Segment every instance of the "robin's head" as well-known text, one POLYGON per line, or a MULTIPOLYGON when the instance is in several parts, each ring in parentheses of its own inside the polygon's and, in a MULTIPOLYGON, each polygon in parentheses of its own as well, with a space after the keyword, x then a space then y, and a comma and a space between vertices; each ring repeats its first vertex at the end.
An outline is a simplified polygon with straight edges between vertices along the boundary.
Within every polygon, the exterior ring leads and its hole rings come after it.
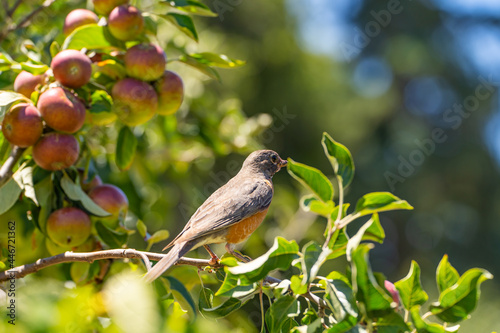
POLYGON ((280 158, 280 156, 275 152, 271 150, 258 150, 250 154, 246 159, 243 164, 244 169, 252 168, 264 173, 266 176, 271 177, 283 167, 287 165, 287 161, 280 158))

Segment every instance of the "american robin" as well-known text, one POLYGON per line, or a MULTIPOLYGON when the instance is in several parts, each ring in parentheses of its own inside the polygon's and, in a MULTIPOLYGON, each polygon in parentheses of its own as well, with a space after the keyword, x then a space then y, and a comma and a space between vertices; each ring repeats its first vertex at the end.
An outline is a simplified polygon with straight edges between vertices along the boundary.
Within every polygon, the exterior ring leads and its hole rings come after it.
POLYGON ((184 255, 191 250, 203 245, 211 256, 211 261, 214 262, 218 259, 215 253, 210 249, 209 244, 226 242, 226 250, 241 260, 248 261, 245 257, 234 251, 235 244, 242 242, 248 238, 262 222, 269 208, 273 195, 272 176, 287 164, 287 160, 282 160, 278 154, 271 150, 261 150, 251 153, 245 160, 240 171, 224 185, 214 192, 198 209, 189 220, 184 228, 170 244, 162 250, 172 247, 168 254, 157 263, 145 276, 146 281, 151 282, 157 278, 173 265, 184 255))

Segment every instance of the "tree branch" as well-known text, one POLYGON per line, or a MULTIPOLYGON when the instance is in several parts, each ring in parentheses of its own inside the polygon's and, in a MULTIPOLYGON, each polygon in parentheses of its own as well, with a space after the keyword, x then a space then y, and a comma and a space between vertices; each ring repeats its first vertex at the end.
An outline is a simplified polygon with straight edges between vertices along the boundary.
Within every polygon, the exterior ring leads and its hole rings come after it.
MULTIPOLYGON (((125 258, 146 260, 146 267, 150 266, 149 260, 159 261, 167 254, 138 251, 133 249, 113 249, 111 250, 107 250, 92 252, 72 252, 70 251, 46 258, 38 259, 35 263, 19 266, 0 273, 0 282, 6 281, 15 278, 21 278, 25 276, 36 272, 47 267, 62 263, 77 262, 87 262, 91 263, 96 260, 111 259, 121 259, 125 258)), ((199 267, 211 266, 217 268, 223 267, 221 264, 209 265, 209 260, 189 258, 182 257, 176 264, 179 265, 189 265, 199 267)))
MULTIPOLYGON (((7 35, 9 33, 23 27, 29 23, 33 18, 36 15, 41 11, 46 8, 47 8, 53 4, 53 3, 58 0, 45 0, 40 6, 36 8, 19 21, 19 23, 14 23, 10 25, 7 26, 5 30, 0 33, 0 41, 2 41, 7 35)), ((18 8, 16 7, 22 2, 18 0, 10 10, 11 11, 10 15, 12 15, 14 10, 18 8)))
MULTIPOLYGON (((51 257, 38 259, 36 262, 12 268, 6 271, 0 272, 0 282, 4 282, 13 279, 22 278, 30 274, 35 273, 44 268, 62 263, 79 262, 87 262, 91 263, 96 260, 111 259, 121 259, 125 258, 134 259, 142 259, 149 271, 151 265, 150 260, 159 261, 168 254, 148 252, 131 249, 113 249, 91 252, 73 252, 69 251, 51 257)), ((215 264, 209 264, 210 260, 204 259, 200 259, 181 257, 175 265, 191 265, 199 268, 209 266, 216 268, 221 268, 225 266, 219 263, 215 264)), ((326 302, 318 296, 309 292, 301 295, 323 308, 327 307, 326 302)), ((282 280, 268 276, 263 281, 269 284, 279 284, 282 280)))
POLYGON ((21 148, 17 146, 14 146, 12 150, 10 155, 0 169, 0 187, 4 184, 12 177, 13 171, 12 171, 15 165, 21 157, 24 152, 26 149, 25 148, 21 148))

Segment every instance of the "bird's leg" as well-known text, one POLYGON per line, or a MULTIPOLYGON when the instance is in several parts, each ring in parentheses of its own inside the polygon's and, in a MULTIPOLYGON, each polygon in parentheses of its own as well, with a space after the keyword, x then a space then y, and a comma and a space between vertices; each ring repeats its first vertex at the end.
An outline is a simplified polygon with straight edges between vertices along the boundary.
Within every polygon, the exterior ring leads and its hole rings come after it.
POLYGON ((235 251, 234 248, 234 244, 227 243, 225 247, 228 253, 232 254, 234 256, 242 261, 246 263, 251 261, 252 260, 251 258, 240 253, 235 251))
POLYGON ((211 257, 210 261, 209 262, 210 265, 214 265, 219 263, 219 259, 218 257, 211 249, 208 245, 204 245, 204 247, 209 253, 211 257))

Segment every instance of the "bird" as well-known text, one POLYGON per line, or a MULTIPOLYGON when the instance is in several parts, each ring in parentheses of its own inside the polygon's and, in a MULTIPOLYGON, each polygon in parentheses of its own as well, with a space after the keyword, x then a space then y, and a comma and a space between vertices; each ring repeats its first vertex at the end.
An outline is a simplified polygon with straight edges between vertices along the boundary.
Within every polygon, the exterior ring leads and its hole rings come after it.
POLYGON ((272 179, 274 174, 287 165, 287 160, 283 160, 274 150, 258 150, 251 153, 245 160, 239 172, 225 184, 218 189, 211 195, 206 200, 196 211, 188 221, 183 229, 163 250, 172 249, 145 274, 144 279, 148 282, 154 281, 173 265, 184 255, 197 247, 204 246, 211 256, 209 263, 214 265, 218 260, 218 256, 210 249, 209 244, 226 243, 225 250, 242 261, 248 262, 249 258, 239 253, 234 251, 235 245, 244 241, 254 232, 264 219, 273 198, 274 190, 272 179))

